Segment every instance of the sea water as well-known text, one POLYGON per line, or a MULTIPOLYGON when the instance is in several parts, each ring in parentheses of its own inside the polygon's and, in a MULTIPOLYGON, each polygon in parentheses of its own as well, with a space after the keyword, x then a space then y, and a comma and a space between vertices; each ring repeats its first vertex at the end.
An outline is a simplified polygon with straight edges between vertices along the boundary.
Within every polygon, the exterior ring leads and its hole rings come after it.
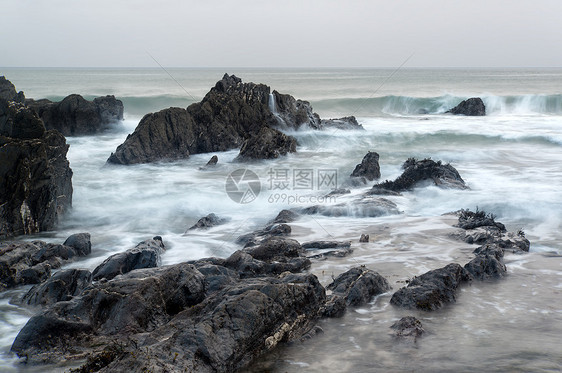
MULTIPOLYGON (((401 165, 408 157, 429 158, 453 164, 471 189, 451 190, 429 186, 391 198, 402 214, 372 218, 360 212, 341 217, 306 216, 291 224, 294 238, 302 242, 314 240, 353 240, 354 253, 348 257, 314 263, 311 270, 324 285, 349 268, 362 264, 384 275, 394 289, 365 306, 349 310, 342 319, 320 321, 325 333, 301 344, 279 348, 256 363, 249 371, 297 372, 304 371, 370 372, 375 371, 559 371, 562 363, 560 340, 562 333, 562 189, 562 69, 471 70, 404 69, 7 69, 0 71, 30 98, 59 100, 72 92, 90 98, 111 93, 124 102, 126 119, 103 134, 91 137, 69 137, 69 159, 73 172, 73 208, 56 230, 25 238, 60 243, 73 232, 89 232, 92 236, 92 255, 65 266, 93 269, 107 256, 125 250, 145 239, 161 234, 168 249, 163 256, 163 265, 210 256, 225 257, 239 248, 234 239, 263 225, 281 210, 321 203, 349 203, 372 185, 352 190, 350 195, 321 199, 334 185, 322 183, 321 175, 335 176, 339 187, 369 150, 380 153, 382 180, 392 180, 402 174, 401 165), (172 106, 185 107, 201 99, 225 72, 310 102, 322 118, 355 115, 366 131, 291 131, 299 143, 298 152, 275 160, 246 164, 234 163, 237 151, 218 152, 219 163, 215 169, 199 170, 213 154, 192 155, 188 160, 128 166, 106 165, 107 157, 132 132, 144 114, 172 106), (388 304, 392 292, 405 285, 407 279, 451 262, 468 263, 473 248, 448 236, 455 218, 441 215, 461 208, 480 209, 492 213, 511 230, 522 229, 531 242, 530 254, 506 254, 507 278, 494 282, 474 283, 461 289, 455 303, 435 312, 403 311, 388 304), (245 167, 255 173, 261 185, 259 196, 248 204, 234 202, 224 190, 228 174, 245 167), (421 320, 428 334, 413 345, 396 341, 389 333, 391 324, 404 315, 414 315, 421 320), (482 117, 453 116, 444 113, 464 99, 475 96, 483 98, 489 115, 482 117), (230 220, 225 224, 205 231, 187 231, 194 222, 211 212, 230 220), (371 235, 371 243, 358 244, 358 237, 364 233, 371 235), (296 178, 308 171, 310 184, 296 178)), ((25 368, 13 365, 14 357, 8 353, 12 341, 32 313, 9 303, 12 296, 21 296, 28 288, 0 293, 0 371, 17 371, 25 368)))

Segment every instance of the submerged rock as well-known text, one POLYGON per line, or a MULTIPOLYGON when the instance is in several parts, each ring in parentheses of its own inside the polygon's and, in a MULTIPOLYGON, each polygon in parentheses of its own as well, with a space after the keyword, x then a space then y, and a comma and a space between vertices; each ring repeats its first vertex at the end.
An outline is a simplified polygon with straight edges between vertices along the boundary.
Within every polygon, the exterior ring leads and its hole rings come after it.
POLYGON ((416 318, 412 316, 407 316, 402 318, 396 322, 390 327, 394 330, 394 335, 399 338, 409 340, 413 342, 416 342, 418 338, 422 336, 426 332, 423 328, 422 323, 416 318))
POLYGON ((309 215, 319 214, 320 215, 337 217, 341 216, 364 217, 376 217, 400 213, 395 203, 389 200, 382 198, 362 198, 350 202, 331 205, 316 205, 299 210, 302 214, 309 215))
POLYGON ((481 98, 475 97, 477 98, 470 98, 461 102, 455 107, 447 111, 446 113, 450 113, 455 115, 478 116, 486 116, 486 110, 485 105, 481 98))
POLYGON ((356 166, 350 177, 355 178, 362 178, 365 180, 372 181, 381 177, 379 159, 379 153, 369 151, 363 158, 361 163, 356 166))
POLYGON ((440 187, 466 189, 467 187, 457 170, 449 164, 443 165, 440 161, 436 162, 430 159, 426 159, 419 161, 413 158, 409 158, 403 165, 404 172, 394 181, 387 181, 374 185, 371 194, 379 194, 380 191, 400 192, 410 190, 424 182, 429 182, 440 187))
POLYGON ((206 229, 219 225, 226 223, 228 219, 221 218, 216 215, 217 214, 211 213, 210 214, 200 219, 192 226, 187 230, 202 229, 206 229))
POLYGON ((161 237, 157 236, 152 239, 143 241, 136 245, 135 247, 124 252, 112 255, 102 262, 99 266, 95 268, 92 274, 94 280, 99 280, 104 279, 109 280, 119 275, 124 274, 136 269, 158 267, 161 263, 161 254, 166 250, 161 237))
POLYGON ((386 279, 376 272, 362 266, 360 267, 355 267, 346 272, 339 275, 332 283, 327 286, 327 290, 331 290, 334 294, 342 296, 345 299, 347 306, 359 306, 369 302, 374 296, 382 294, 390 290, 391 288, 386 279))
POLYGON ((390 303, 396 306, 409 309, 418 309, 426 311, 432 311, 440 308, 446 304, 456 301, 456 292, 458 288, 462 283, 470 281, 472 277, 468 271, 456 263, 452 263, 442 268, 432 270, 414 278, 409 282, 408 286, 402 288, 393 294, 390 303))
POLYGON ((349 130, 364 130, 363 126, 358 123, 357 119, 353 116, 349 116, 341 118, 333 119, 329 119, 321 120, 321 125, 323 129, 349 130))
POLYGON ((102 131, 112 124, 123 120, 124 107, 122 102, 111 95, 96 98, 91 101, 84 99, 81 95, 75 94, 71 94, 59 102, 52 102, 46 99, 38 100, 27 99, 26 104, 44 121, 46 129, 56 129, 65 136, 71 136, 90 135, 98 133, 102 131))

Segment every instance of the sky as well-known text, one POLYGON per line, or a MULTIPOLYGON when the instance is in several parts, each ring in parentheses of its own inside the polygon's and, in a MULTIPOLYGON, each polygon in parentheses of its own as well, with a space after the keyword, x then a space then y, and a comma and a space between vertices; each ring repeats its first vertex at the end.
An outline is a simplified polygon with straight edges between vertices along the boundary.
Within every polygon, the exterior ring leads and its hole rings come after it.
POLYGON ((269 1, 265 0, 162 0, 158 1, 136 0, 0 0, 2 19, 0 23, 0 66, 9 67, 155 67, 159 64, 168 67, 396 67, 406 62, 406 67, 562 67, 562 22, 562 0, 515 1, 511 0, 294 0, 269 1))

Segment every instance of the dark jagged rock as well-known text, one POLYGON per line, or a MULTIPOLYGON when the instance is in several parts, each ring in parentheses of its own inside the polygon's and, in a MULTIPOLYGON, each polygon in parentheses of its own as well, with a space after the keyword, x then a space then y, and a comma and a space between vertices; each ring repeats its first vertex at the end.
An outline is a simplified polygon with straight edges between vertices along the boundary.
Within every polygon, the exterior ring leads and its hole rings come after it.
POLYGON ((378 153, 369 151, 364 157, 361 163, 356 166, 354 170, 350 176, 357 178, 363 178, 370 181, 380 178, 381 174, 380 172, 379 157, 378 153))
POLYGON ((457 263, 452 263, 444 267, 430 271, 413 278, 409 283, 407 287, 403 287, 393 294, 390 303, 396 306, 409 309, 418 309, 426 311, 432 311, 440 308, 444 305, 456 301, 456 290, 462 283, 472 280, 472 275, 457 263))
POLYGON ((21 103, 25 102, 25 94, 21 91, 17 93, 15 86, 8 80, 4 76, 0 76, 0 99, 3 99, 7 101, 13 101, 21 103))
MULTIPOLYGON (((238 148, 247 140, 255 136, 264 128, 279 126, 279 117, 283 118, 284 126, 295 129, 303 125, 314 128, 318 126, 319 120, 311 111, 309 105, 305 101, 296 100, 290 96, 274 93, 277 102, 278 112, 275 116, 268 106, 270 88, 264 84, 244 83, 237 77, 226 74, 207 94, 201 102, 190 105, 187 109, 175 108, 165 109, 157 113, 148 114, 142 119, 137 127, 108 159, 108 163, 121 164, 130 164, 187 158, 191 154, 195 154, 228 150, 238 148)), ((275 140, 282 138, 280 133, 269 131, 275 140)), ((291 145, 290 138, 285 140, 291 145)))
POLYGON ((309 215, 317 214, 336 217, 341 216, 366 217, 377 217, 386 215, 397 214, 399 213, 397 206, 394 202, 383 198, 365 198, 335 205, 316 205, 299 210, 302 214, 309 215))
POLYGON ((363 126, 357 122, 357 120, 354 116, 345 117, 341 118, 321 120, 321 124, 324 130, 325 129, 349 130, 364 130, 363 126))
POLYGON ((161 262, 161 254, 165 251, 165 247, 162 241, 161 237, 157 236, 152 239, 143 241, 136 245, 136 247, 121 253, 115 254, 103 261, 92 273, 94 280, 106 279, 109 280, 119 275, 127 273, 135 269, 150 268, 157 267, 161 262))
POLYGON ((298 257, 304 254, 304 250, 298 241, 292 239, 281 237, 270 237, 260 244, 259 246, 247 248, 243 250, 254 258, 263 261, 282 260, 288 258, 298 257))
POLYGON ((343 296, 348 306, 359 306, 369 302, 374 296, 382 294, 390 290, 391 288, 386 279, 376 272, 362 266, 360 267, 355 267, 346 272, 339 275, 332 283, 327 286, 327 290, 332 290, 334 294, 343 296))
POLYGON ((53 229, 63 214, 72 206, 72 171, 66 158, 68 146, 64 137, 56 131, 46 131, 40 119, 28 108, 21 103, 9 102, 0 99, 0 238, 24 234, 29 234, 53 229))
POLYGON ((479 280, 495 279, 503 277, 507 272, 505 265, 498 259, 496 255, 479 254, 463 267, 475 278, 479 280))
POLYGON ((333 294, 328 296, 326 302, 322 308, 321 313, 322 317, 337 318, 341 317, 345 314, 347 306, 346 301, 344 297, 340 295, 333 294))
POLYGON ((447 111, 446 113, 450 113, 455 115, 478 116, 486 116, 486 110, 485 105, 481 98, 475 97, 477 98, 470 98, 461 102, 455 107, 447 111))
POLYGON ((62 245, 73 247, 77 251, 78 255, 84 256, 91 253, 91 237, 89 233, 79 233, 69 236, 62 245))
POLYGON ((424 182, 429 182, 435 185, 442 187, 464 189, 468 188, 456 169, 449 164, 443 165, 440 161, 436 162, 430 159, 426 159, 419 161, 413 158, 409 158, 403 165, 404 172, 394 181, 386 181, 373 186, 373 191, 382 190, 388 190, 392 192, 400 192, 410 190, 424 182))
POLYGON ((102 367, 101 372, 163 370, 174 371, 223 372, 236 371, 280 343, 298 340, 311 331, 326 300, 325 291, 315 276, 307 274, 283 274, 277 277, 239 279, 226 269, 221 270, 215 265, 199 261, 200 269, 207 272, 206 276, 192 265, 184 263, 167 267, 136 270, 112 280, 95 284, 70 301, 59 302, 31 319, 20 332, 12 347, 12 351, 27 357, 28 363, 65 361, 89 354, 88 365, 98 361, 102 367), (208 278, 222 276, 229 279, 211 293, 205 291, 208 278), (116 345, 120 347, 110 354, 107 349, 116 345))
POLYGON ((57 347, 64 349, 72 346, 78 348, 89 345, 88 340, 96 335, 101 339, 122 338, 137 332, 150 331, 167 322, 179 312, 202 301, 204 294, 204 278, 192 265, 180 264, 175 266, 147 269, 134 271, 111 281, 101 282, 68 301, 59 302, 32 318, 20 332, 13 344, 12 350, 20 355, 27 354, 28 358, 37 358, 36 362, 41 361, 40 354, 46 354, 46 359, 53 360, 60 359, 53 350, 57 347))
POLYGON ((206 229, 219 225, 226 223, 228 219, 219 218, 216 214, 212 213, 210 213, 210 214, 198 220, 198 222, 189 228, 189 230, 200 229, 206 229))
POLYGON ((426 332, 423 328, 422 323, 416 318, 412 316, 407 316, 402 318, 396 322, 390 327, 394 330, 394 335, 399 338, 409 340, 416 342, 418 338, 422 336, 426 332))
POLYGON ((48 243, 42 241, 24 242, 6 242, 0 242, 0 291, 21 285, 41 283, 49 278, 51 273, 51 269, 59 268, 62 264, 79 256, 83 256, 88 255, 91 251, 85 250, 81 247, 77 248, 73 246, 48 243))
POLYGON ((123 120, 123 114, 124 108, 122 102, 111 95, 96 98, 91 101, 86 100, 81 95, 73 94, 66 97, 61 102, 54 102, 44 99, 38 101, 30 99, 26 100, 26 104, 44 121, 46 129, 56 129, 65 136, 71 136, 90 135, 98 133, 106 129, 109 125, 117 122, 123 120))
POLYGON ((25 140, 42 138, 45 133, 45 126, 35 113, 22 103, 0 99, 0 136, 25 140))
POLYGON ((281 119, 277 121, 277 125, 287 129, 298 129, 303 126, 315 129, 320 129, 322 126, 320 118, 313 110, 309 102, 307 101, 296 99, 292 96, 287 94, 282 94, 274 90, 272 93, 276 102, 275 103, 276 112, 275 117, 281 119))
POLYGON ((69 269, 59 271, 42 284, 34 286, 25 295, 22 300, 22 303, 32 306, 48 306, 61 301, 68 301, 74 296, 79 295, 85 288, 91 284, 92 279, 92 275, 90 271, 83 269, 69 269))
POLYGON ((288 154, 296 152, 297 141, 294 137, 286 135, 275 129, 267 127, 262 127, 258 133, 252 136, 243 143, 239 154, 235 160, 241 162, 262 159, 274 159, 288 154))
POLYGON ((506 232, 505 226, 501 223, 495 221, 495 215, 487 213, 483 211, 476 210, 476 212, 471 212, 473 211, 463 209, 458 212, 458 222, 456 226, 466 230, 473 229, 481 227, 485 227, 489 229, 498 230, 501 232, 506 232))

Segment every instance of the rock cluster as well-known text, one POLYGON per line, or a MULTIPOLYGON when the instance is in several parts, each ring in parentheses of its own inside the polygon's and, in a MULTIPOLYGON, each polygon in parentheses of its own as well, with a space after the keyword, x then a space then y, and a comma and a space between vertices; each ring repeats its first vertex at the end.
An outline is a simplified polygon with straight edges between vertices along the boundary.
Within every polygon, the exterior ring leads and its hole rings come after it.
MULTIPOLYGON (((318 115, 314 113, 309 102, 296 99, 290 95, 280 93, 263 84, 243 83, 241 79, 233 75, 225 74, 205 96, 202 101, 185 108, 170 108, 144 116, 137 127, 108 159, 109 163, 126 165, 159 161, 183 159, 195 154, 229 150, 242 147, 237 161, 275 158, 296 151, 297 140, 279 130, 297 130, 301 128, 322 129, 324 123, 329 126, 331 122, 322 122, 318 115)), ((360 127, 354 117, 335 120, 341 126, 360 127)))
POLYGON ((43 121, 47 129, 56 129, 65 136, 91 135, 101 132, 106 129, 112 124, 123 120, 123 115, 124 107, 122 102, 111 95, 95 98, 91 101, 84 99, 81 95, 75 94, 71 94, 59 102, 54 102, 44 99, 38 100, 28 99, 25 101, 27 106, 34 110, 43 121))
POLYGON ((77 257, 85 256, 91 253, 90 235, 87 233, 80 233, 69 237, 63 244, 52 244, 41 241, 26 242, 16 241, 13 242, 7 241, 0 243, 0 291, 21 285, 34 284, 38 284, 48 279, 51 274, 51 269, 59 268, 62 264, 77 257))

